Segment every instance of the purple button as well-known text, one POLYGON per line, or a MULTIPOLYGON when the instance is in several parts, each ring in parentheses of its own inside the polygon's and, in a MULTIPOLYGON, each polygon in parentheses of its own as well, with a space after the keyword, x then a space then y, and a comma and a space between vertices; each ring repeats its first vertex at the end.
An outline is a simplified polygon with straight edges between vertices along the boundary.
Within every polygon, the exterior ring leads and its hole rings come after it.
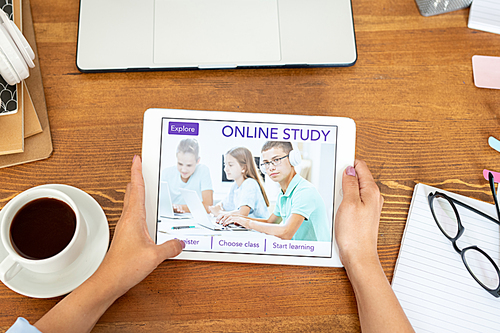
POLYGON ((172 135, 189 135, 198 136, 199 130, 199 124, 197 123, 175 122, 169 122, 168 133, 172 135))

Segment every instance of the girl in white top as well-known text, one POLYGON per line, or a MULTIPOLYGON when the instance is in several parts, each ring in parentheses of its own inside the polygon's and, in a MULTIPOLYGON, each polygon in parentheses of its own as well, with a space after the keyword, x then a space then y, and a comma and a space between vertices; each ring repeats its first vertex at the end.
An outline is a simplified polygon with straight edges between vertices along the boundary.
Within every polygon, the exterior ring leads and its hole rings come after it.
POLYGON ((241 147, 236 147, 228 151, 225 156, 224 170, 227 178, 234 181, 229 193, 226 198, 214 206, 209 207, 210 212, 216 216, 223 214, 237 214, 257 218, 267 218, 269 214, 268 210, 269 202, 264 188, 263 183, 251 152, 247 148, 241 147))

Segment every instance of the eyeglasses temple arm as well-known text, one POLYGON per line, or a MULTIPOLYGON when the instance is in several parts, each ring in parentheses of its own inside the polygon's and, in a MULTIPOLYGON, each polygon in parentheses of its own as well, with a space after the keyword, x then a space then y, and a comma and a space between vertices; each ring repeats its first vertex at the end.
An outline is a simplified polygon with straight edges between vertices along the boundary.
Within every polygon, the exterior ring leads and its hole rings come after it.
POLYGON ((494 176, 490 171, 488 175, 490 186, 492 193, 494 201, 497 214, 497 219, 499 219, 500 221, 500 211, 497 194, 495 187, 494 180, 494 176))
POLYGON ((474 212, 479 215, 499 225, 500 225, 500 221, 499 220, 492 217, 466 204, 452 198, 452 200, 454 203, 459 205, 474 212))

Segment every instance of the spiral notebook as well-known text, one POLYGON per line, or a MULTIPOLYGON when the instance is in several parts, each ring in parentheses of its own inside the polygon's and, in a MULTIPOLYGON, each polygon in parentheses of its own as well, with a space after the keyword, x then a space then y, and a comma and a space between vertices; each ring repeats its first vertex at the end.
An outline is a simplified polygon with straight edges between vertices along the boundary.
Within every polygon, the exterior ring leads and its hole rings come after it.
MULTIPOLYGON (((400 251, 393 278, 392 287, 416 332, 438 332, 442 333, 473 332, 498 332, 500 327, 500 299, 493 297, 478 284, 467 271, 460 256, 453 248, 451 243, 439 230, 431 214, 427 198, 428 194, 437 190, 478 209, 492 216, 496 216, 494 205, 486 203, 419 183, 415 188, 400 251)), ((466 230, 458 242, 460 247, 476 245, 484 250, 499 264, 500 252, 500 229, 496 224, 458 207, 463 224, 466 230)))

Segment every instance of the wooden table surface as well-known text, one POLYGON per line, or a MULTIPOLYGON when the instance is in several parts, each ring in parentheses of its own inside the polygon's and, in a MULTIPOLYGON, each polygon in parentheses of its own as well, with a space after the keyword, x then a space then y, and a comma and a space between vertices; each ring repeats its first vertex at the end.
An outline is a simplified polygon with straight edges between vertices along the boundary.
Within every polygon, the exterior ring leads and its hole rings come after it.
MULTIPOLYGON (((482 176, 482 168, 500 171, 500 155, 487 145, 489 135, 499 135, 500 91, 475 88, 470 57, 477 54, 500 56, 500 36, 467 28, 468 9, 428 18, 420 15, 413 0, 352 0, 358 52, 358 62, 350 68, 229 70, 128 73, 82 74, 75 65, 79 0, 31 0, 36 36, 54 146, 53 156, 46 160, 0 170, 0 207, 4 206, 13 196, 33 186, 49 183, 69 184, 85 190, 99 202, 107 216, 112 234, 122 209, 124 193, 133 156, 141 152, 143 112, 152 107, 352 117, 357 125, 356 157, 367 161, 385 199, 379 234, 379 254, 387 277, 391 281, 415 183, 421 182, 490 202, 489 186, 482 176)), ((329 331, 358 332, 359 326, 355 298, 344 269, 270 265, 177 261, 166 261, 146 279, 117 301, 104 315, 95 328, 95 332, 217 331, 329 331)), ((34 299, 18 295, 0 283, 0 329, 6 329, 21 315, 33 323, 62 298, 34 299)))

